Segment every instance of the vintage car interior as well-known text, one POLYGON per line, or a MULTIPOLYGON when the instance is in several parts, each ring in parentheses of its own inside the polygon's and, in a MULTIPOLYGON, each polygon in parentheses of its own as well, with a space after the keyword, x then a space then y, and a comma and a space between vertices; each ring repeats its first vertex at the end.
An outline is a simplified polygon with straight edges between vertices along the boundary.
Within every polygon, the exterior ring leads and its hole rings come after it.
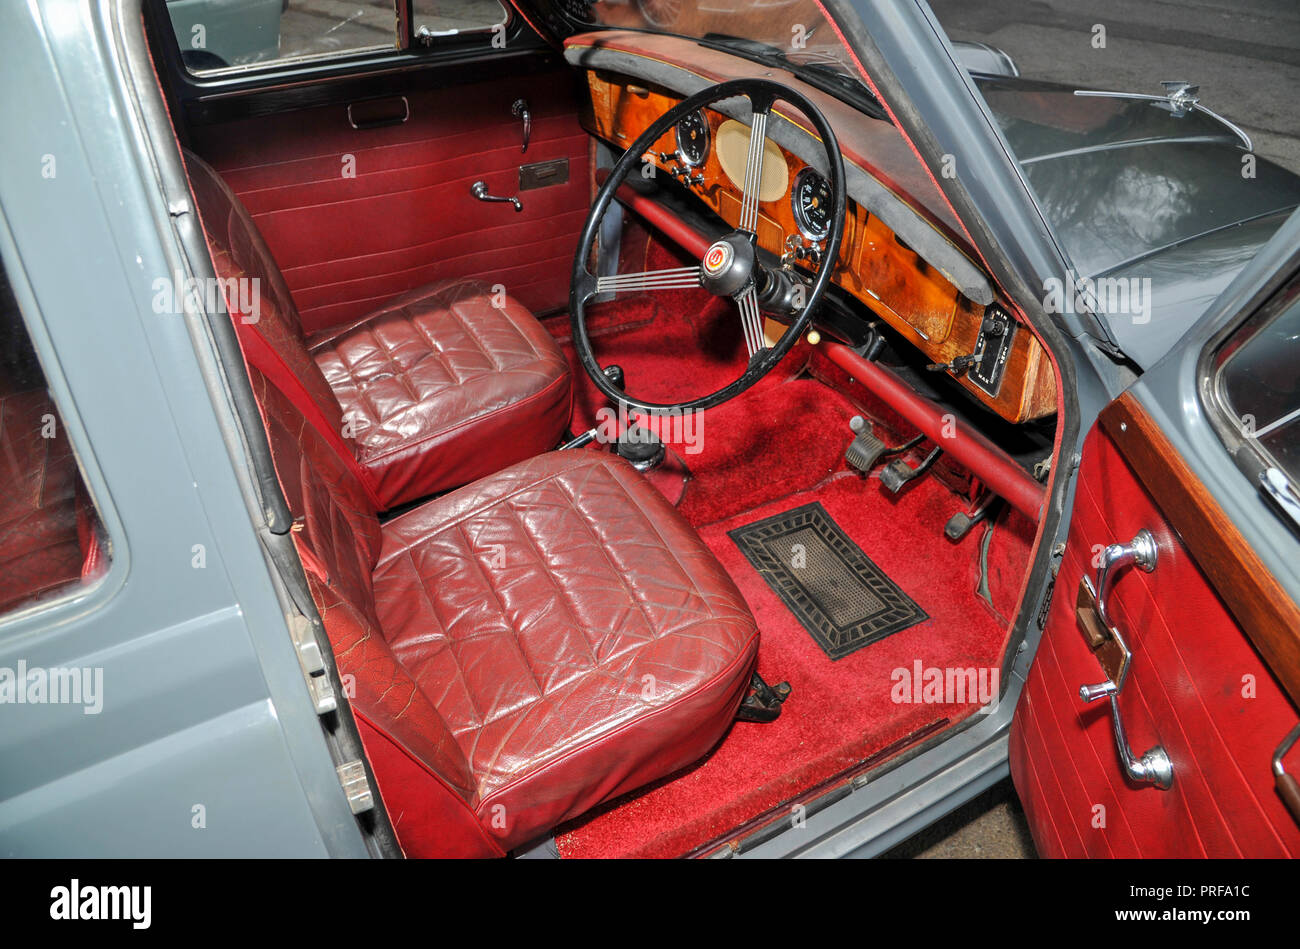
POLYGON ((512 10, 507 48, 454 61, 272 83, 190 72, 155 7, 149 22, 153 56, 245 366, 264 421, 276 473, 295 521, 293 536, 398 838, 408 856, 504 856, 552 839, 562 857, 702 855, 786 821, 794 805, 952 736, 997 695, 1052 466, 1058 395, 1051 353, 999 292, 934 181, 863 83, 852 90, 690 37, 616 28, 573 33, 554 51, 512 10), (982 669, 977 696, 920 698, 922 667, 982 669), (899 699, 898 682, 915 672, 918 699, 899 699))

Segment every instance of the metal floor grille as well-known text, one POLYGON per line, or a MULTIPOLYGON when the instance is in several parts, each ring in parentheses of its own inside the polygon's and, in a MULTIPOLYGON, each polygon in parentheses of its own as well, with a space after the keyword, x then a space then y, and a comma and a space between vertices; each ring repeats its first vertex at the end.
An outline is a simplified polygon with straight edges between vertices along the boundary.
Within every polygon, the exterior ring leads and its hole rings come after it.
POLYGON ((927 614, 849 539, 819 503, 814 502, 729 531, 729 536, 832 661, 928 618, 927 614))

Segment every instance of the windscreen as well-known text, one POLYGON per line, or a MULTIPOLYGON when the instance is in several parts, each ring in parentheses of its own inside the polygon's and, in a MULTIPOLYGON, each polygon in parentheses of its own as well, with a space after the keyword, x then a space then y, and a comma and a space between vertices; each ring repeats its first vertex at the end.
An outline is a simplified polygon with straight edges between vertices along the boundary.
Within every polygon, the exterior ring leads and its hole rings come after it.
POLYGON ((590 2, 586 0, 551 0, 550 5, 577 26, 632 29, 674 34, 729 48, 738 52, 784 60, 792 64, 817 66, 856 79, 856 72, 851 58, 813 0, 630 0, 590 2))

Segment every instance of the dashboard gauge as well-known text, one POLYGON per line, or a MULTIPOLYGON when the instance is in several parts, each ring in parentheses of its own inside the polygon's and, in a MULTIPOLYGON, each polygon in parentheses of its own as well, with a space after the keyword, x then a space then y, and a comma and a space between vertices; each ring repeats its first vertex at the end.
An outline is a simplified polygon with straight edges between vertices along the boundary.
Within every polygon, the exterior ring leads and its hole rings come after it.
POLYGON ((833 201, 833 193, 830 183, 818 172, 810 167, 805 167, 798 174, 791 192, 792 209, 797 226, 804 236, 817 242, 826 239, 829 233, 833 201))
POLYGON ((676 155, 683 164, 692 168, 701 166, 708 156, 710 140, 709 124, 702 111, 696 111, 683 118, 675 127, 676 146, 676 155))

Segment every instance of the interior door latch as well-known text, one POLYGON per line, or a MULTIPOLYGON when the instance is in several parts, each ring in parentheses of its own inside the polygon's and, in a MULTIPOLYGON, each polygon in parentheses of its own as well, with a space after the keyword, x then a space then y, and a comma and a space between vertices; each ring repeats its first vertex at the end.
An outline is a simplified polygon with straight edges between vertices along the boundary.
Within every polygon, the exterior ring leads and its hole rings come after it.
POLYGON ((522 121, 522 144, 521 151, 526 153, 531 135, 531 115, 527 99, 519 98, 512 103, 511 114, 522 121))

